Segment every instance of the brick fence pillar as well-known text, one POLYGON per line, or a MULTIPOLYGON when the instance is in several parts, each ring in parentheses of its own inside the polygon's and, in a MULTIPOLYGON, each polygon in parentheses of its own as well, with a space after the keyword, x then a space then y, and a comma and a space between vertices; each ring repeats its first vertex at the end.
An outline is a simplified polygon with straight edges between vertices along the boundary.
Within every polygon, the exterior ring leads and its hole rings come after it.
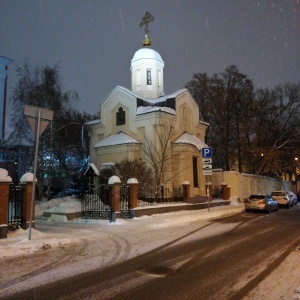
POLYGON ((183 195, 184 199, 189 205, 190 201, 190 182, 186 181, 185 180, 182 184, 183 191, 183 195))
POLYGON ((7 238, 7 229, 8 211, 9 193, 9 189, 10 183, 8 182, 0 182, 0 239, 4 239, 7 238))
MULTIPOLYGON (((25 230, 29 228, 30 218, 31 205, 32 195, 32 183, 28 182, 22 184, 23 190, 23 203, 22 207, 23 211, 23 217, 21 225, 22 229, 26 229, 25 230)), ((35 228, 35 209, 33 209, 32 222, 32 228, 35 228)))
POLYGON ((130 217, 133 218, 135 217, 134 210, 138 205, 138 180, 135 178, 131 178, 127 180, 127 185, 129 185, 130 190, 129 201, 128 206, 129 204, 130 212, 130 217))
MULTIPOLYGON (((23 217, 21 227, 25 230, 29 228, 30 218, 31 205, 32 197, 32 191, 33 173, 26 173, 21 177, 20 182, 21 186, 22 184, 23 190, 23 207, 22 205, 23 213, 23 217)), ((32 228, 35 228, 35 199, 34 197, 32 220, 32 228)))
POLYGON ((121 182, 119 177, 117 176, 113 176, 109 178, 108 184, 111 188, 111 198, 112 216, 112 220, 110 221, 115 222, 116 220, 116 212, 120 212, 120 186, 121 182))
POLYGON ((9 176, 7 170, 3 169, 0 169, 0 239, 6 239, 7 237, 7 231, 8 211, 9 195, 9 191, 10 185, 12 181, 11 177, 9 176))
POLYGON ((229 200, 230 198, 230 185, 229 187, 226 183, 222 183, 222 196, 223 200, 229 200))

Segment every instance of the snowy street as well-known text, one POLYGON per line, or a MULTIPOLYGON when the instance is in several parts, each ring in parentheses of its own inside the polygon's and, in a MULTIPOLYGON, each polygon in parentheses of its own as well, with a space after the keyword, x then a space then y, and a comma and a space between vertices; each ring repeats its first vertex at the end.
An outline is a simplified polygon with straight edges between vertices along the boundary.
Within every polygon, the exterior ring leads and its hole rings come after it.
MULTIPOLYGON (((220 234, 220 226, 211 225, 213 220, 222 216, 240 214, 245 207, 241 204, 217 207, 198 211, 187 211, 137 218, 130 220, 118 220, 115 224, 107 221, 97 221, 76 219, 67 222, 61 217, 37 220, 36 229, 32 231, 32 240, 28 241, 28 232, 20 230, 9 235, 8 240, 0 240, 1 273, 0 286, 0 298, 6 298, 12 293, 19 292, 63 279, 68 277, 120 263, 159 248, 168 247, 206 238, 213 237, 216 233, 220 234)), ((264 278, 245 299, 297 299, 297 293, 300 282, 299 275, 300 255, 299 246, 297 243, 293 250, 273 272, 264 278), (281 280, 287 276, 290 280, 281 280)), ((222 222, 221 233, 226 233, 243 225, 229 222, 222 222)), ((236 289, 241 289, 253 274, 248 277, 237 280, 236 289)), ((254 216, 267 223, 277 215, 262 215, 254 216)), ((300 215, 300 207, 295 207, 290 213, 300 215)), ((255 270, 260 274, 264 270, 255 270)), ((250 213, 248 218, 254 218, 250 213)), ((278 257, 273 259, 278 262, 278 257)))

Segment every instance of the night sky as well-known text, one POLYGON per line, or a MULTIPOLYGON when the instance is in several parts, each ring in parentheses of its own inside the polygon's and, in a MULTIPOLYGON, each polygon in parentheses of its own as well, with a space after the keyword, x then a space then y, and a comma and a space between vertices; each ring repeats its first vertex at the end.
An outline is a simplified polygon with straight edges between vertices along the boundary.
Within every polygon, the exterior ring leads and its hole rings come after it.
POLYGON ((131 89, 130 63, 135 52, 143 46, 144 30, 138 25, 147 10, 154 16, 155 21, 149 25, 152 48, 159 52, 165 63, 164 74, 164 90, 167 95, 181 88, 192 78, 194 73, 205 72, 210 75, 224 71, 229 65, 235 65, 254 82, 256 88, 263 86, 272 88, 277 84, 289 82, 296 83, 300 81, 300 0, 253 1, 249 0, 147 0, 115 0, 0 0, 0 55, 13 59, 14 63, 9 66, 9 97, 16 82, 15 66, 22 66, 26 58, 31 66, 59 64, 63 81, 63 92, 72 89, 77 91, 81 100, 79 110, 91 113, 98 112, 101 101, 118 85, 131 89))

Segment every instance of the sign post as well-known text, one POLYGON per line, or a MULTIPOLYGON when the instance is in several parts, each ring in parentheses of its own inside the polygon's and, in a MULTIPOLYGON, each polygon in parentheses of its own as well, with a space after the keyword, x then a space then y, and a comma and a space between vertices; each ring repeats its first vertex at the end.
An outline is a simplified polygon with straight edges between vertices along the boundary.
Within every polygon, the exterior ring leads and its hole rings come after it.
POLYGON ((30 216, 29 229, 28 238, 30 241, 31 237, 32 220, 33 212, 35 195, 36 185, 37 158, 38 156, 38 145, 40 136, 47 126, 49 122, 53 120, 53 116, 54 114, 52 110, 36 107, 28 105, 25 105, 24 113, 26 116, 28 121, 31 128, 35 134, 35 145, 34 168, 34 173, 32 187, 32 194, 30 212, 30 216))
POLYGON ((202 148, 202 159, 203 173, 206 177, 207 194, 208 198, 208 210, 210 213, 210 209, 209 198, 210 198, 209 191, 209 178, 208 176, 212 175, 212 148, 210 147, 205 147, 207 148, 202 148))

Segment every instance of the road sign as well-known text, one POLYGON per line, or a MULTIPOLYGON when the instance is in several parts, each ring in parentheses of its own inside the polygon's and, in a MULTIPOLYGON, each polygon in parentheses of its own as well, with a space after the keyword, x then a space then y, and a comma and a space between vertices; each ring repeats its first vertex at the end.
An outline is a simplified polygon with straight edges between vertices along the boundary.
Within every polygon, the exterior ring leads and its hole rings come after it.
POLYGON ((212 164, 212 158, 204 158, 203 160, 202 158, 202 162, 203 166, 205 164, 212 164))
POLYGON ((212 170, 203 170, 203 175, 212 175, 212 170))
POLYGON ((212 169, 212 164, 204 164, 203 166, 203 170, 212 169))
POLYGON ((36 129, 37 123, 39 123, 38 134, 41 135, 49 123, 49 121, 52 121, 53 119, 54 112, 51 110, 28 105, 25 105, 24 112, 27 118, 29 124, 34 134, 36 129))
POLYGON ((202 148, 202 157, 205 158, 211 158, 212 156, 212 148, 210 147, 206 147, 208 148, 202 148))

